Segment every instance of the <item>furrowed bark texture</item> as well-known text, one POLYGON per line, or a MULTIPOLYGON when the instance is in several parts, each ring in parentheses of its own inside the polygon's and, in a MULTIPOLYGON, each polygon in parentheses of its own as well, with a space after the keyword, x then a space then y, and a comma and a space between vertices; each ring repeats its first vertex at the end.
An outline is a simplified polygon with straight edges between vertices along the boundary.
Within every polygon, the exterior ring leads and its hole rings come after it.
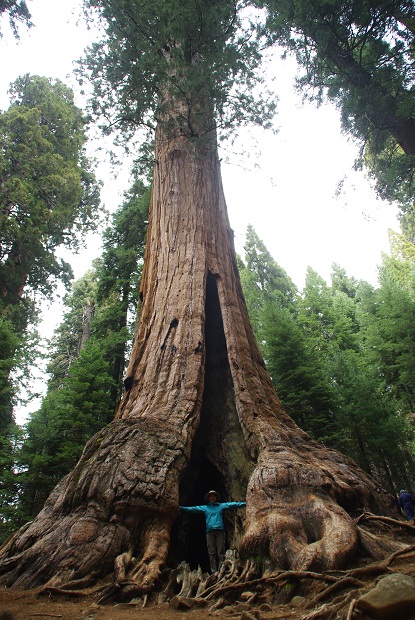
POLYGON ((283 410, 268 376, 251 329, 241 289, 223 192, 216 143, 182 137, 169 139, 159 130, 156 142, 156 159, 142 291, 140 323, 126 378, 126 393, 115 421, 90 440, 76 468, 58 485, 35 521, 4 546, 0 562, 0 584, 31 588, 41 584, 60 585, 89 577, 96 579, 114 569, 118 585, 139 593, 151 589, 169 558, 177 561, 198 552, 198 543, 193 543, 192 522, 178 515, 179 495, 181 504, 201 503, 204 492, 213 486, 229 501, 247 499, 246 526, 236 514, 228 523, 230 545, 238 545, 243 556, 253 557, 264 565, 298 569, 340 568, 355 554, 359 538, 351 515, 360 508, 383 513, 392 512, 391 498, 348 459, 317 444, 301 431, 283 410))

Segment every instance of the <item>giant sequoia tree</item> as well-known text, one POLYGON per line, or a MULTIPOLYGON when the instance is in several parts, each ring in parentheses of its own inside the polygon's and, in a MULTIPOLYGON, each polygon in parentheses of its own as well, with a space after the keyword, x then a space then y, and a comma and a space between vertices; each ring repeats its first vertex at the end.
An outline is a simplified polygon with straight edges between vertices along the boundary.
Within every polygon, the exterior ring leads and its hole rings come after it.
POLYGON ((25 75, 14 82, 10 89, 12 103, 7 111, 0 115, 0 273, 1 307, 19 304, 26 288, 50 296, 58 280, 68 281, 71 267, 56 255, 56 249, 63 246, 76 250, 80 237, 90 230, 96 229, 96 219, 99 202, 99 189, 84 149, 86 138, 85 127, 87 120, 75 105, 73 92, 61 82, 38 76, 25 75))
POLYGON ((42 584, 87 583, 115 569, 120 585, 131 594, 152 588, 168 558, 180 560, 189 546, 197 546, 184 528, 171 529, 178 514, 178 503, 197 503, 209 484, 217 487, 227 499, 248 499, 245 529, 235 523, 230 541, 239 546, 242 556, 257 559, 260 565, 316 569, 341 567, 357 552, 358 538, 352 514, 364 506, 387 512, 391 502, 365 474, 341 454, 324 448, 299 429, 283 410, 269 378, 251 330, 241 289, 221 181, 216 132, 239 122, 251 120, 266 124, 272 111, 255 93, 260 30, 242 13, 245 3, 226 0, 155 0, 151 3, 126 0, 90 0, 87 5, 99 8, 106 27, 106 39, 91 50, 88 61, 96 89, 93 109, 112 123, 117 121, 126 132, 141 124, 155 125, 154 173, 146 251, 141 290, 142 302, 140 321, 125 381, 125 394, 115 421, 93 437, 88 443, 75 469, 57 485, 37 519, 4 546, 1 561, 1 584, 30 588, 42 584), (127 563, 133 554, 138 562, 127 563))

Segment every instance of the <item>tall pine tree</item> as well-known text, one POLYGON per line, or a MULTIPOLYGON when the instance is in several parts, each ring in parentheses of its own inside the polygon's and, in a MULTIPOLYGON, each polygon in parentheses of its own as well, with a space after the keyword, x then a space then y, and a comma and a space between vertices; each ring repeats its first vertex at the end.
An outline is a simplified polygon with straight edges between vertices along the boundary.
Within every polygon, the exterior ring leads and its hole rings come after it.
POLYGON ((127 193, 123 204, 113 216, 111 225, 104 231, 102 257, 94 262, 93 268, 74 284, 70 295, 65 298, 65 314, 55 333, 48 371, 50 375, 47 394, 39 410, 32 415, 27 425, 27 436, 19 453, 20 489, 18 518, 32 518, 41 508, 53 487, 76 463, 87 440, 96 432, 112 420, 120 397, 122 379, 126 362, 126 353, 130 347, 137 315, 138 293, 147 224, 149 193, 143 182, 137 181, 127 193), (85 324, 87 320, 89 337, 85 338, 85 324), (90 317, 91 307, 94 311, 90 317))

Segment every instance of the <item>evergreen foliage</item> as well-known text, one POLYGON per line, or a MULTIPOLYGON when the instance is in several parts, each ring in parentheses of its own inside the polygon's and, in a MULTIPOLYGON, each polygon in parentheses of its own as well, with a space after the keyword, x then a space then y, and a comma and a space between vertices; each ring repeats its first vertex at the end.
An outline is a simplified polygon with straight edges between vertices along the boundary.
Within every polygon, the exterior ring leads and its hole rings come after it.
POLYGON ((304 330, 293 312, 269 303, 265 308, 264 317, 264 349, 268 369, 279 396, 285 408, 298 425, 312 436, 328 446, 345 447, 339 445, 339 426, 335 417, 336 407, 336 393, 330 383, 324 360, 308 338, 304 330))
POLYGON ((112 342, 107 357, 114 382, 112 390, 112 396, 115 408, 121 396, 123 375, 129 350, 127 345, 131 340, 131 335, 137 316, 137 308, 139 304, 139 289, 145 249, 148 210, 150 199, 150 189, 137 179, 129 191, 125 193, 123 206, 114 214, 112 225, 104 232, 102 261, 97 268, 97 285, 96 300, 98 306, 93 328, 95 338, 112 342))
POLYGON ((124 203, 112 218, 112 224, 104 231, 102 257, 94 262, 93 268, 75 283, 64 301, 66 312, 54 335, 51 360, 48 366, 50 377, 47 393, 38 411, 32 414, 26 428, 27 435, 18 456, 19 476, 19 518, 31 518, 38 512, 56 483, 74 467, 88 439, 112 420, 120 397, 127 352, 136 318, 139 284, 143 260, 149 199, 149 190, 138 180, 125 195, 124 203), (85 308, 94 308, 94 313, 85 313, 85 308), (85 321, 91 322, 86 331, 85 321), (88 338, 83 338, 87 330, 88 338))
POLYGON ((62 245, 76 250, 80 237, 97 226, 97 209, 99 201, 99 189, 84 153, 86 119, 74 104, 72 91, 61 82, 28 75, 16 80, 10 90, 12 101, 9 109, 0 116, 0 125, 2 148, 0 154, 0 177, 1 181, 0 202, 1 211, 0 224, 0 283, 2 294, 2 304, 18 304, 26 288, 50 296, 57 278, 67 282, 71 274, 69 265, 56 257, 55 249, 62 245))
POLYGON ((0 341, 2 344, 2 355, 0 361, 0 434, 6 432, 9 425, 13 420, 13 398, 16 390, 11 378, 11 371, 16 365, 16 361, 15 356, 19 341, 18 337, 14 330, 11 322, 0 316, 0 341))
POLYGON ((41 509, 51 490, 64 475, 74 467, 88 439, 105 425, 110 422, 114 414, 111 393, 112 378, 109 371, 109 364, 105 359, 100 343, 89 341, 81 351, 78 359, 74 361, 61 388, 50 391, 43 400, 40 410, 33 414, 27 426, 27 438, 19 455, 20 468, 26 472, 20 475, 22 489, 21 498, 21 508, 28 517, 33 516, 41 509))
POLYGON ((13 339, 16 347, 12 353, 6 347, 0 352, 1 366, 9 368, 9 385, 11 371, 22 358, 24 335, 36 320, 36 307, 34 300, 41 295, 52 297, 57 280, 68 284, 71 274, 70 266, 57 257, 56 249, 60 246, 76 249, 80 238, 89 230, 97 227, 98 186, 84 153, 86 119, 74 104, 72 91, 61 82, 27 75, 16 80, 10 90, 12 101, 9 109, 0 115, 0 133, 1 137, 0 166, 0 317, 10 332, 8 340, 13 339))
POLYGON ((23 430, 18 426, 10 423, 5 431, 0 434, 0 541, 5 540, 25 519, 19 499, 20 490, 19 479, 16 470, 16 455, 23 441, 23 430))
POLYGON ((249 308, 250 320, 259 343, 262 337, 261 330, 261 317, 265 303, 273 301, 283 308, 292 308, 292 304, 298 292, 296 287, 285 271, 276 263, 251 225, 249 225, 246 234, 246 242, 244 246, 246 265, 240 264, 240 274, 246 300, 249 308))
POLYGON ((252 226, 248 226, 244 248, 246 265, 242 264, 240 270, 243 289, 254 331, 267 364, 267 368, 278 393, 287 411, 300 426, 314 437, 333 446, 332 434, 336 435, 333 413, 335 393, 330 384, 320 356, 313 342, 307 339, 306 331, 300 324, 298 317, 300 298, 297 288, 286 273, 274 260, 252 226))
POLYGON ((96 268, 92 267, 80 278, 72 284, 70 291, 63 299, 64 311, 61 323, 57 326, 50 344, 50 360, 47 367, 49 378, 48 385, 49 389, 59 389, 62 385, 69 372, 69 368, 79 355, 81 337, 83 332, 84 308, 93 303, 96 298, 97 281, 96 268))
POLYGON ((90 80, 94 89, 91 112, 101 126, 105 120, 105 131, 120 130, 124 138, 130 139, 140 126, 154 131, 157 122, 163 120, 164 130, 194 138, 211 139, 219 128, 221 135, 229 135, 238 124, 255 123, 265 127, 270 126, 275 110, 276 98, 262 88, 263 77, 260 73, 261 47, 264 43, 261 26, 251 11, 247 13, 245 0, 156 0, 152 2, 121 0, 85 0, 87 13, 94 9, 98 12, 105 30, 105 39, 91 47, 83 66, 83 76, 90 80))
POLYGON ((268 10, 267 24, 271 38, 294 52, 304 71, 298 82, 301 92, 319 103, 326 96, 340 108, 343 129, 356 138, 362 146, 360 164, 364 164, 376 181, 379 194, 385 198, 399 201, 409 234, 413 234, 413 221, 415 146, 414 48, 415 4, 410 0, 320 0, 311 3, 307 0, 260 0, 254 3, 268 10))
MULTIPOLYGON (((0 114, 0 342, 0 438, 2 454, 2 502, 9 505, 8 517, 3 529, 6 533, 11 515, 20 513, 16 501, 16 449, 20 442, 15 441, 16 431, 13 412, 16 394, 27 379, 30 366, 38 352, 36 326, 38 313, 36 301, 43 295, 51 299, 58 280, 68 285, 71 275, 70 266, 57 257, 56 250, 62 246, 76 250, 81 239, 87 231, 96 228, 99 199, 99 188, 84 153, 86 119, 74 103, 72 91, 61 82, 37 76, 24 75, 10 86, 11 104, 8 110, 0 114)), ((0 10, 11 10, 10 16, 18 17, 26 4, 8 3, 0 5, 0 10)))
POLYGON ((412 334, 413 254, 412 246, 402 238, 394 239, 394 256, 385 259, 380 274, 380 288, 376 289, 347 275, 339 265, 333 265, 330 286, 311 268, 307 269, 306 284, 301 294, 284 286, 289 279, 283 277, 285 272, 275 262, 250 226, 247 231, 246 264, 240 260, 241 277, 246 301, 269 372, 283 405, 296 422, 313 437, 328 446, 338 449, 354 458, 364 470, 375 476, 393 492, 403 484, 409 485, 410 478, 414 475, 412 405, 413 372, 411 361, 414 338, 412 334), (282 293, 290 289, 289 297, 282 293))
MULTIPOLYGON (((0 17, 4 13, 8 15, 10 27, 11 27, 15 37, 19 38, 18 28, 21 23, 29 27, 33 25, 30 20, 31 16, 25 0, 0 0, 0 17)), ((3 35, 0 28, 0 37, 3 35)), ((1 27, 1 21, 0 26, 1 27)))

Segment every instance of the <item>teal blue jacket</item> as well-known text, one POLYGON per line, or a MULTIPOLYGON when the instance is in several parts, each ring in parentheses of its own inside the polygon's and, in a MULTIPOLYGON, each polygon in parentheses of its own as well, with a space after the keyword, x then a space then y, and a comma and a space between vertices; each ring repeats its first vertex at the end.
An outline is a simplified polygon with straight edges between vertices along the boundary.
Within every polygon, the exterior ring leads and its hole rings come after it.
POLYGON ((180 510, 191 513, 204 513, 206 521, 206 531, 208 532, 212 530, 224 530, 223 514, 224 510, 231 508, 237 508, 245 506, 247 502, 228 502, 220 503, 216 502, 197 506, 186 507, 180 505, 180 510))

